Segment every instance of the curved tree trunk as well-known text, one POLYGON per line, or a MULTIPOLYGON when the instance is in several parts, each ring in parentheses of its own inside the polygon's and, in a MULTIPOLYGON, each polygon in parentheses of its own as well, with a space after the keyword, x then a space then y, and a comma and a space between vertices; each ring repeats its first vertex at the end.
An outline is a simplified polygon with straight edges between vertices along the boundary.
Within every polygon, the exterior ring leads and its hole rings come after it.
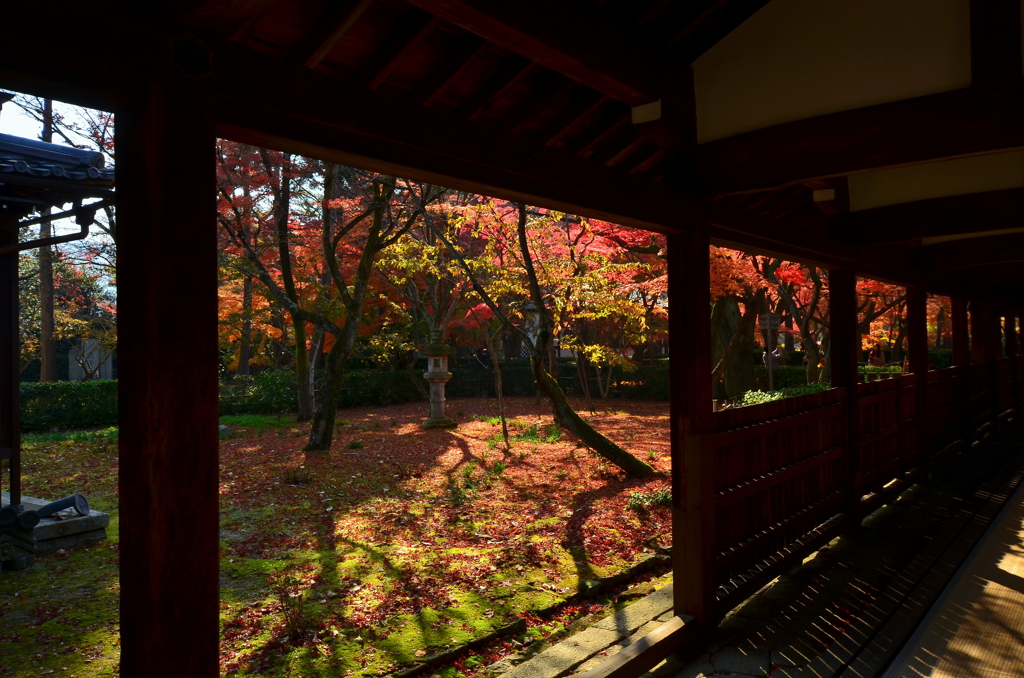
POLYGON ((656 470, 619 446, 597 431, 580 417, 570 405, 556 380, 547 373, 541 360, 534 357, 531 360, 535 380, 539 390, 547 395, 551 404, 555 423, 574 434, 585 444, 606 459, 625 471, 629 476, 644 477, 657 474, 656 470))

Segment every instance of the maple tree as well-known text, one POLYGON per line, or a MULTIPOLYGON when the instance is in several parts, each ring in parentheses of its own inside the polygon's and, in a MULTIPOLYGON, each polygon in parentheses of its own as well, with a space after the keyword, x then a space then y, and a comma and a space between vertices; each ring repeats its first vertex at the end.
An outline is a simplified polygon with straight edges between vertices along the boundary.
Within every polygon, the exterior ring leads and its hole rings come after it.
MULTIPOLYGON (((376 258, 424 217, 427 208, 442 195, 441 188, 405 183, 390 177, 354 170, 330 163, 323 167, 320 196, 313 200, 323 211, 290 221, 289 199, 294 164, 292 158, 273 159, 267 151, 258 151, 260 162, 269 175, 279 166, 281 172, 269 181, 270 222, 274 239, 273 255, 258 249, 249 220, 229 200, 237 193, 228 183, 222 184, 221 222, 225 232, 245 255, 246 270, 260 281, 271 299, 292 317, 296 361, 300 391, 310 387, 306 332, 308 324, 323 334, 326 351, 321 391, 314 403, 307 453, 330 450, 338 398, 342 387, 346 365, 359 337, 376 258)), ((260 201, 249 201, 249 205, 258 206, 260 201)))
MULTIPOLYGON (((556 425, 573 433, 586 445, 631 475, 646 476, 655 473, 654 469, 597 431, 579 416, 569 403, 557 380, 549 371, 549 366, 554 365, 552 345, 556 327, 554 317, 564 311, 563 295, 549 289, 542 291, 540 278, 527 236, 528 210, 524 204, 505 204, 506 210, 499 209, 492 203, 488 212, 492 219, 487 221, 491 234, 503 233, 507 236, 512 233, 510 216, 514 215, 514 230, 518 256, 529 292, 531 319, 535 324, 531 333, 525 326, 514 323, 508 314, 502 311, 466 261, 449 241, 445 240, 447 246, 468 276, 475 292, 491 311, 509 329, 518 334, 528 348, 536 388, 546 395, 551 406, 556 425)), ((494 291, 504 293, 507 280, 502 276, 494 276, 501 282, 494 291)), ((512 267, 498 266, 500 270, 509 271, 512 267)), ((444 239, 440 230, 434 229, 439 238, 444 239)), ((520 310, 528 310, 524 304, 520 310)))

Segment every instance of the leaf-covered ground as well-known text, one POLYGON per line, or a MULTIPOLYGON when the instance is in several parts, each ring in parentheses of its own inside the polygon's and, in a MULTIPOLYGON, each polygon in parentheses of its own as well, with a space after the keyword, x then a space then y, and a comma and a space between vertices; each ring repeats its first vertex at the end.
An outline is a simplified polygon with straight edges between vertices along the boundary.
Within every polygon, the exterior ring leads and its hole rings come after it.
MULTIPOLYGON (((493 400, 449 400, 448 411, 460 425, 454 430, 424 430, 419 425, 425 413, 421 403, 341 411, 332 453, 308 458, 300 452, 308 427, 287 418, 225 418, 233 432, 221 443, 221 663, 223 674, 328 676, 387 675, 524 619, 527 631, 462 658, 444 674, 470 673, 521 643, 557 630, 561 623, 600 604, 577 595, 597 579, 621 571, 669 539, 669 514, 663 505, 668 476, 642 481, 631 479, 551 426, 550 410, 530 399, 513 399, 509 406, 511 451, 504 451, 493 400), (539 618, 534 613, 555 608, 560 616, 539 618)), ((24 465, 26 494, 51 498, 82 490, 97 508, 113 514, 111 539, 101 545, 45 557, 31 570, 0 575, 0 668, 0 675, 54 670, 56 675, 113 675, 117 658, 116 444, 110 435, 92 434, 69 440, 39 438, 27 442, 24 465)), ((667 404, 614 400, 613 409, 588 414, 597 428, 663 472, 669 470, 667 404)))

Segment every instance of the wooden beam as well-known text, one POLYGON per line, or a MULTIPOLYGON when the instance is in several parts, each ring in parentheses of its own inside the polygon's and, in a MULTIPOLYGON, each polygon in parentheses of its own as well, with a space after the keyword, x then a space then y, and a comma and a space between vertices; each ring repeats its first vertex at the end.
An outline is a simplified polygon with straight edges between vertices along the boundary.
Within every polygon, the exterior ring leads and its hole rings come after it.
POLYGON ((951 270, 1019 262, 1024 262, 1024 232, 1005 235, 998 235, 961 240, 920 247, 913 250, 916 259, 922 267, 932 270, 951 270))
POLYGON ((117 153, 118 267, 119 450, 121 675, 129 676, 189 676, 215 678, 218 674, 219 587, 217 385, 217 251, 215 139, 211 107, 200 93, 154 81, 135 83, 145 101, 138 107, 118 111, 116 134, 117 153), (188 262, 153 255, 165 249, 171 236, 189 245, 188 262), (169 310, 187 308, 195 324, 174 322, 169 310), (180 644, 188 637, 187 652, 180 644))
POLYGON ((591 90, 580 90, 570 106, 550 120, 544 125, 532 136, 540 142, 549 145, 557 143, 562 137, 603 106, 609 103, 610 99, 591 90))
POLYGON ((239 141, 307 155, 499 197, 531 202, 569 212, 664 231, 680 228, 704 211, 700 200, 686 191, 644 180, 522 138, 501 134, 489 126, 455 119, 430 109, 419 109, 411 116, 390 97, 368 90, 361 93, 357 107, 329 75, 307 69, 287 67, 271 57, 237 45, 218 45, 217 76, 208 80, 211 95, 219 95, 218 113, 221 135, 239 141), (259 83, 269 81, 288 82, 305 96, 290 110, 283 110, 280 101, 260 96, 259 83), (216 86, 229 73, 235 85, 228 92, 216 86))
POLYGON ((535 64, 518 56, 513 56, 500 66, 498 70, 482 87, 459 106, 455 113, 455 117, 464 118, 475 120, 492 100, 501 96, 510 89, 534 68, 535 64))
POLYGON ((703 144, 698 149, 700 176, 705 191, 712 194, 738 193, 772 188, 809 179, 839 175, 861 170, 1024 146, 1024 89, 1019 85, 999 99, 984 98, 971 89, 957 90, 795 121, 703 144))
POLYGON ((729 34, 767 4, 769 0, 715 0, 698 18, 690 23, 668 42, 669 52, 681 63, 690 64, 729 34))
POLYGON ((1024 226, 1024 189, 1019 188, 910 202, 866 210, 851 214, 841 240, 857 244, 897 243, 926 237, 965 234, 1024 226))
POLYGON ((322 18, 318 20, 316 30, 307 38, 305 47, 297 51, 295 55, 295 60, 308 68, 316 68, 326 57, 369 7, 374 0, 340 0, 330 6, 322 18))
POLYGON ((429 107, 437 100, 452 83, 456 82, 477 57, 491 47, 477 36, 468 36, 459 43, 452 52, 447 55, 438 68, 413 91, 407 99, 429 107))
POLYGON ((1021 79, 1022 72, 1021 35, 1021 0, 970 0, 970 9, 972 87, 981 94, 997 96, 1017 86, 1021 79))
POLYGON ((616 26, 603 20, 584 5, 569 0, 553 3, 540 0, 523 0, 513 3, 495 0, 407 0, 413 4, 504 48, 516 53, 613 98, 633 106, 660 99, 663 87, 658 75, 665 62, 664 55, 628 37, 616 26))
POLYGON ((405 18, 389 37, 368 65, 364 67, 361 79, 367 88, 377 89, 403 61, 421 45, 423 41, 436 27, 441 21, 435 17, 419 15, 405 18))

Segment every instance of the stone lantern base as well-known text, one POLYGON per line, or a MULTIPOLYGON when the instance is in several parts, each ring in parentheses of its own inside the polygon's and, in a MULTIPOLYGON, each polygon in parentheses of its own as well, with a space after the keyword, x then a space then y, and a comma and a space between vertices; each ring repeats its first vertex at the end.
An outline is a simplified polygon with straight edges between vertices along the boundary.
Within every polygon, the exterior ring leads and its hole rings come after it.
POLYGON ((456 422, 445 416, 445 404, 444 387, 446 382, 451 379, 451 373, 446 372, 427 372, 423 377, 429 382, 430 404, 430 410, 428 418, 422 422, 422 426, 427 429, 444 428, 453 428, 457 426, 456 422))

